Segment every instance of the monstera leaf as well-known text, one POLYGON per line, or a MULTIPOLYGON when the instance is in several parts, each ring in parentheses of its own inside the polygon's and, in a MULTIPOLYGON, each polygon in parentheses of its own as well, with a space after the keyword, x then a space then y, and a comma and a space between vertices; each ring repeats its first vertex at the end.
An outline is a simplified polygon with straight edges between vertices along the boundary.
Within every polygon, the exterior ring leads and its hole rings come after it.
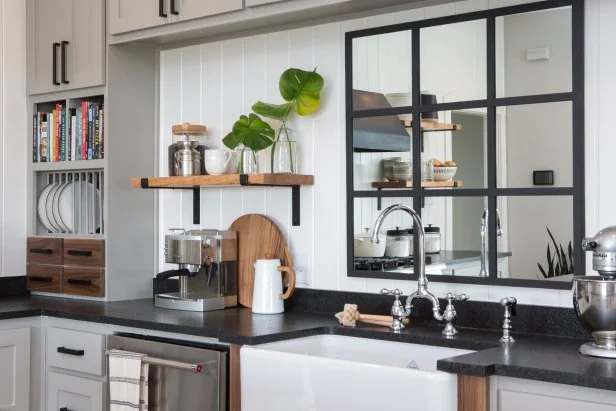
POLYGON ((296 68, 291 68, 284 71, 279 80, 279 90, 282 97, 287 103, 277 105, 266 103, 259 101, 252 106, 252 110, 256 113, 272 119, 281 120, 285 120, 292 108, 298 115, 303 116, 309 115, 318 109, 320 104, 320 94, 324 84, 324 80, 322 76, 316 73, 316 69, 312 71, 306 71, 296 68))
POLYGON ((228 135, 223 138, 223 144, 229 148, 234 149, 241 144, 246 147, 254 151, 259 151, 272 145, 275 132, 273 128, 267 123, 261 119, 258 115, 251 113, 249 116, 243 115, 234 123, 232 130, 228 135))

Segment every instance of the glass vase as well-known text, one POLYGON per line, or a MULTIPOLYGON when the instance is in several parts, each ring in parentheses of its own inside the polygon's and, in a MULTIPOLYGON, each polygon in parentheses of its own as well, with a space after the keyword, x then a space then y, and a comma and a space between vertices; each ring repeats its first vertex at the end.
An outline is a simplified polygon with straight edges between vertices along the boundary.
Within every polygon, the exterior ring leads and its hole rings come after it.
POLYGON ((238 150, 238 157, 236 170, 238 174, 255 174, 259 173, 259 164, 257 154, 256 152, 250 149, 246 148, 242 148, 238 150))
POLYGON ((272 145, 272 173, 291 173, 295 174, 298 173, 298 150, 296 141, 290 140, 289 141, 281 139, 272 145))

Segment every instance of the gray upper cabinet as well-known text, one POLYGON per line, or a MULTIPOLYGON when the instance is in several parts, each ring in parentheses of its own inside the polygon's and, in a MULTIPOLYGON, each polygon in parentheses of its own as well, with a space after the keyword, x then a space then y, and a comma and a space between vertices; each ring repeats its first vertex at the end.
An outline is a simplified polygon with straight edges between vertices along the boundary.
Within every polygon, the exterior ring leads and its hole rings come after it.
POLYGON ((164 25, 172 20, 169 16, 171 16, 168 0, 109 0, 108 4, 109 8, 109 28, 110 34, 116 34, 164 25))
POLYGON ((28 95, 103 85, 105 81, 105 13, 104 0, 27 0, 28 41, 28 95))
POLYGON ((109 0, 109 30, 112 35, 156 27, 171 23, 201 18, 243 9, 243 0, 187 0, 109 0))

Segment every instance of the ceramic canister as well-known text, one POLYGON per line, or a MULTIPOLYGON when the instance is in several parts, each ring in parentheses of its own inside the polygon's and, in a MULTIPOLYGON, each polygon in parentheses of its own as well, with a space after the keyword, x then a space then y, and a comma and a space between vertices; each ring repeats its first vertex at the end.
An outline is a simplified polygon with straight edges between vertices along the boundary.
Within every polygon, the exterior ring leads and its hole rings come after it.
POLYGON ((260 314, 274 314, 284 312, 284 305, 283 300, 289 298, 293 293, 295 286, 295 274, 292 268, 281 266, 280 259, 259 259, 254 263, 255 271, 255 278, 253 291, 252 312, 260 314), (288 272, 290 281, 287 291, 283 295, 282 271, 288 272))

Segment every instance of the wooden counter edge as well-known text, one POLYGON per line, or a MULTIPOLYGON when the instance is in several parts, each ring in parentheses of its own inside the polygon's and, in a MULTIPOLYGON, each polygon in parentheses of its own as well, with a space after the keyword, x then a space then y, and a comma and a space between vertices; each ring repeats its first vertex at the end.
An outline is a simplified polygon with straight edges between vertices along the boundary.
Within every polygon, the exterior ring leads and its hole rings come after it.
POLYGON ((458 411, 489 411, 490 406, 489 389, 489 377, 480 377, 465 375, 458 375, 458 411))
POLYGON ((242 345, 235 344, 231 344, 229 354, 229 369, 230 373, 229 378, 229 411, 241 411, 241 395, 240 372, 240 352, 242 345))

